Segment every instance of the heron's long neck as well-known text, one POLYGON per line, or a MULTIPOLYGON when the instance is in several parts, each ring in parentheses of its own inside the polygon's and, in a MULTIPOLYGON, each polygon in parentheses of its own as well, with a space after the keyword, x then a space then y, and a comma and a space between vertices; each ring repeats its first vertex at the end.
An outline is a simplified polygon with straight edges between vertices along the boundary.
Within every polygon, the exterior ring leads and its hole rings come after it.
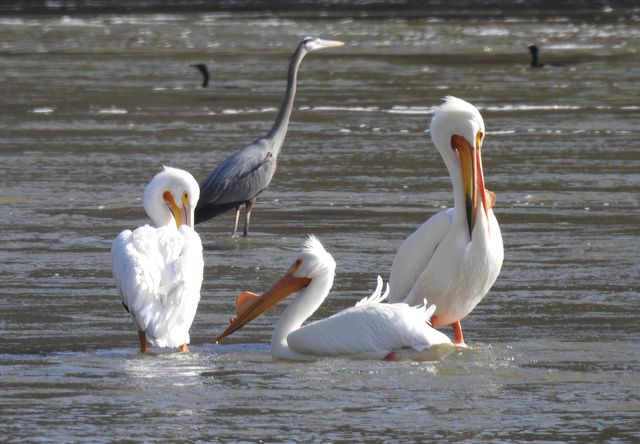
POLYGON ((297 79, 297 74, 299 66, 306 53, 300 45, 292 57, 289 65, 287 81, 287 87, 284 98, 277 117, 271 129, 266 137, 274 140, 274 155, 277 155, 286 135, 296 93, 297 79))
POLYGON ((328 271, 322 275, 314 277, 307 287, 299 292, 291 301, 276 324, 274 330, 271 343, 271 350, 273 355, 280 358, 289 358, 293 359, 300 358, 295 352, 290 349, 287 340, 288 335, 292 332, 300 328, 304 321, 310 317, 320 306, 328 294, 332 286, 334 278, 334 271, 328 271))

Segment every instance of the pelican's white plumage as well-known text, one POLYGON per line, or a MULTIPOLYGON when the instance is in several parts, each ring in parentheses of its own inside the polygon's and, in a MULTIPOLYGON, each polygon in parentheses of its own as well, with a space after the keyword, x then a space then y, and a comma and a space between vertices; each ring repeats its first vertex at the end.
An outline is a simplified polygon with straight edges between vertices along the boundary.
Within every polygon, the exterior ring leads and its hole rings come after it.
POLYGON ((426 298, 437 306, 432 321, 435 327, 453 324, 457 343, 464 343, 460 321, 471 312, 487 293, 497 278, 503 261, 503 247, 500 228, 492 210, 494 195, 485 190, 480 150, 485 132, 484 122, 478 110, 471 104, 455 97, 447 97, 444 104, 437 109, 431 121, 431 136, 444 161, 452 180, 454 199, 454 208, 437 213, 429 219, 402 243, 393 262, 390 279, 391 291, 389 301, 415 304, 426 298))
POLYGON ((193 214, 199 195, 199 188, 194 178, 187 171, 166 167, 146 186, 143 198, 144 208, 156 227, 146 225, 133 230, 124 230, 112 243, 112 271, 124 305, 130 314, 139 333, 141 351, 145 352, 147 342, 153 346, 162 347, 179 347, 185 351, 190 340, 189 330, 195 316, 200 297, 204 263, 200 237, 193 229, 193 214))
POLYGON ((382 293, 382 279, 378 276, 378 286, 372 295, 359 301, 355 306, 341 311, 330 317, 301 326, 303 322, 317 310, 328 294, 333 283, 336 264, 332 257, 315 237, 310 236, 288 273, 271 289, 255 300, 252 306, 242 310, 218 340, 238 329, 292 292, 298 291, 275 325, 271 343, 271 354, 277 358, 295 360, 313 359, 324 356, 339 356, 381 359, 390 356, 426 359, 440 356, 442 352, 425 355, 421 353, 436 345, 451 343, 447 336, 430 327, 429 320, 436 307, 427 307, 425 302, 418 306, 410 306, 404 303, 389 304, 383 303, 389 292, 382 293))

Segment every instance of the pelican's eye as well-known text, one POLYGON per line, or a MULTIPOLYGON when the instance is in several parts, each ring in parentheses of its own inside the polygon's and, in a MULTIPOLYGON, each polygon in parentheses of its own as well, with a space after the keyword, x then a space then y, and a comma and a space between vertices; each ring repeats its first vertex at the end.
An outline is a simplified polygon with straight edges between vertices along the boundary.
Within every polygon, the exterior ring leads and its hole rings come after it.
POLYGON ((187 192, 185 191, 182 196, 182 200, 183 206, 186 206, 189 202, 189 196, 187 192))
POLYGON ((482 142, 484 138, 484 134, 482 131, 478 131, 476 135, 476 146, 478 149, 481 148, 482 142))
POLYGON ((296 272, 302 263, 302 259, 299 258, 295 260, 288 271, 289 274, 292 274, 296 272))

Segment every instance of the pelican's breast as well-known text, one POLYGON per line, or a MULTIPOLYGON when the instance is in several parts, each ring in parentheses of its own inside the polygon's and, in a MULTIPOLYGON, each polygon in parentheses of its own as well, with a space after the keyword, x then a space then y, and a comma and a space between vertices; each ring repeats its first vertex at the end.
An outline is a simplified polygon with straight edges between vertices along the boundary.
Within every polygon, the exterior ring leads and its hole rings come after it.
POLYGON ((408 302, 415 303, 425 298, 437 307, 435 315, 438 319, 438 325, 447 325, 463 318, 471 312, 487 293, 497 278, 502 264, 503 252, 501 233, 493 212, 490 209, 488 218, 483 218, 474 231, 473 239, 470 243, 467 238, 455 234, 455 230, 450 231, 443 241, 437 248, 429 264, 419 277, 411 291, 408 302))
POLYGON ((188 227, 184 226, 177 230, 171 226, 156 228, 147 225, 132 231, 123 231, 112 244, 112 269, 124 303, 131 314, 138 329, 147 332, 147 338, 152 345, 163 347, 176 347, 189 341, 188 331, 194 318, 199 300, 204 266, 201 241, 197 233, 188 227))

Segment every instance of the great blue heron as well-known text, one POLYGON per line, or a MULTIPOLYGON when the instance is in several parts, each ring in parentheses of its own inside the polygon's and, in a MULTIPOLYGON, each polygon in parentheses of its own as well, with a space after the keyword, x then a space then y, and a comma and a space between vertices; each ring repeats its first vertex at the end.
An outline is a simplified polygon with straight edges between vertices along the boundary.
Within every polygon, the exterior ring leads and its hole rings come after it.
POLYGON ((195 212, 195 224, 200 223, 234 208, 236 209, 234 228, 232 236, 236 236, 241 204, 245 204, 246 210, 243 236, 247 237, 251 213, 257 197, 270 183, 276 170, 277 158, 286 134, 295 96, 298 68, 305 55, 309 52, 321 49, 342 46, 343 42, 307 37, 300 42, 291 58, 288 71, 287 86, 283 102, 272 128, 266 135, 228 157, 200 183, 201 194, 195 212))
POLYGON ((195 64, 189 65, 199 70, 203 77, 203 82, 201 86, 203 88, 208 86, 209 81, 210 77, 209 70, 207 65, 203 63, 197 63, 199 64, 195 64))

